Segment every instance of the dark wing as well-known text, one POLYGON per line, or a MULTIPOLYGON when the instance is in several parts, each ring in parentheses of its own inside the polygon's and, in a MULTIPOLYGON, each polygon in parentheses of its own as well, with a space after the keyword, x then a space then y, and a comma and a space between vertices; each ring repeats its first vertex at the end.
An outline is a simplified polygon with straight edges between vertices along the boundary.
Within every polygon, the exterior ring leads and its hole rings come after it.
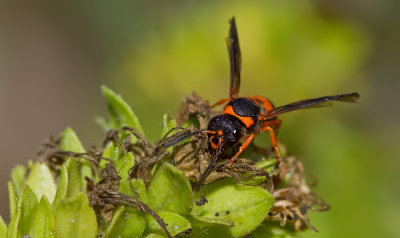
POLYGON ((345 94, 330 96, 326 96, 317 98, 298 101, 293 103, 278 107, 275 108, 267 113, 265 120, 272 118, 281 114, 300 109, 306 109, 318 107, 322 107, 331 106, 333 101, 352 102, 356 102, 359 97, 359 93, 348 93, 350 94, 345 94))
POLYGON ((230 98, 234 98, 238 97, 240 85, 240 81, 241 61, 241 55, 238 36, 235 20, 234 16, 230 21, 230 27, 229 34, 227 40, 227 45, 229 54, 230 62, 230 92, 229 94, 230 98))

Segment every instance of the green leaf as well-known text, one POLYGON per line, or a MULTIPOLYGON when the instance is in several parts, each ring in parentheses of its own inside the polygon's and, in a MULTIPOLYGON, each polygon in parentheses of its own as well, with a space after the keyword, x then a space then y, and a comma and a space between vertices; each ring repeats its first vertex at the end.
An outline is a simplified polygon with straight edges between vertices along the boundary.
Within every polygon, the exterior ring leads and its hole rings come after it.
POLYGON ((128 171, 134 166, 135 160, 133 156, 132 152, 129 152, 126 154, 115 163, 114 164, 119 176, 121 177, 121 180, 127 180, 128 178, 128 171))
POLYGON ((131 182, 133 187, 136 191, 135 192, 133 191, 129 182, 129 180, 121 181, 120 180, 119 186, 121 193, 123 193, 129 196, 133 197, 137 197, 137 194, 135 193, 137 192, 139 195, 139 198, 142 202, 147 203, 148 199, 146 191, 146 188, 143 180, 139 179, 132 179, 131 182))
POLYGON ((12 169, 11 176, 12 181, 14 185, 15 190, 19 192, 22 188, 23 187, 25 182, 26 170, 25 166, 19 165, 18 165, 12 169))
POLYGON ((46 196, 43 196, 40 201, 39 205, 37 207, 34 212, 34 218, 30 220, 29 229, 27 233, 26 234, 30 237, 34 237, 53 238, 54 236, 54 231, 55 227, 53 214, 51 209, 50 204, 46 196))
MULTIPOLYGON (((231 179, 223 179, 212 183, 204 187, 198 192, 196 194, 196 200, 200 199, 202 193, 208 201, 204 206, 194 206, 193 210, 191 214, 196 217, 200 217, 209 219, 219 219, 224 220, 228 219, 234 222, 234 226, 228 229, 234 237, 242 236, 250 233, 258 227, 267 215, 274 201, 273 196, 266 190, 259 187, 242 185, 237 183, 231 179)), ((208 221, 212 224, 212 220, 208 221)))
POLYGON ((252 233, 252 237, 257 238, 298 238, 303 237, 299 235, 301 234, 296 234, 296 232, 292 231, 290 231, 290 229, 277 226, 273 224, 263 223, 253 232, 252 233))
POLYGON ((17 208, 16 212, 14 216, 11 220, 9 226, 7 230, 7 238, 13 238, 22 237, 28 233, 30 223, 36 218, 34 212, 38 204, 37 198, 34 192, 26 184, 22 189, 17 202, 17 208))
POLYGON ((264 170, 268 172, 268 173, 272 173, 277 162, 277 159, 273 158, 268 158, 270 159, 263 160, 256 163, 256 167, 266 169, 264 170))
POLYGON ((152 233, 147 235, 143 238, 167 238, 167 236, 161 235, 156 233, 152 233))
POLYGON ((25 186, 23 190, 23 195, 18 199, 22 199, 21 214, 21 215, 18 227, 18 237, 21 237, 28 233, 28 232, 30 228, 30 224, 36 219, 36 215, 34 211, 35 211, 38 205, 38 201, 37 197, 34 192, 33 192, 29 186, 25 186))
POLYGON ((184 175, 182 171, 170 164, 165 162, 158 169, 152 177, 149 184, 148 189, 148 194, 149 204, 151 208, 157 212, 162 211, 168 211, 176 213, 182 215, 188 215, 192 209, 193 203, 193 195, 191 186, 188 180, 184 175))
POLYGON ((229 229, 230 226, 233 226, 233 222, 231 220, 229 223, 223 224, 210 223, 209 218, 204 221, 197 220, 199 219, 197 218, 202 219, 202 218, 191 216, 193 217, 189 217, 190 220, 193 228, 190 237, 193 238, 202 238, 219 237, 228 238, 233 237, 229 229))
MULTIPOLYGON (((119 145, 117 143, 113 142, 109 142, 104 149, 102 156, 104 158, 110 159, 114 164, 118 161, 121 155, 121 149, 119 145)), ((106 164, 110 162, 108 161, 103 159, 100 161, 99 168, 100 170, 104 169, 105 165, 106 164)))
MULTIPOLYGON (((83 146, 75 132, 69 127, 67 127, 61 135, 60 148, 64 151, 68 151, 80 153, 85 153, 85 150, 83 146)), ((87 182, 85 178, 86 177, 93 179, 93 174, 90 166, 90 162, 88 161, 86 157, 83 156, 77 159, 81 160, 80 161, 80 165, 81 171, 80 169, 81 186, 80 191, 86 191, 87 182)))
POLYGON ((234 226, 234 222, 228 217, 214 217, 216 218, 210 217, 204 217, 200 216, 192 215, 192 218, 196 219, 196 221, 204 223, 208 223, 202 225, 211 225, 209 224, 215 225, 219 225, 227 227, 232 227, 234 226))
MULTIPOLYGON (((17 237, 18 229, 18 225, 21 214, 21 204, 19 204, 23 201, 19 200, 21 201, 17 201, 17 204, 13 203, 15 204, 15 209, 11 209, 13 208, 10 206, 10 210, 11 216, 10 222, 8 226, 7 233, 7 238, 15 238, 17 237), (17 207, 18 205, 18 209, 17 207)), ((10 190, 10 183, 13 190, 14 189, 12 183, 13 182, 8 182, 9 192, 10 190)), ((12 202, 14 200, 10 200, 10 205, 12 202)))
POLYGON ((60 146, 61 150, 66 151, 70 151, 80 153, 85 153, 85 150, 79 139, 74 131, 69 127, 67 127, 61 134, 60 146))
POLYGON ((138 130, 144 135, 144 132, 137 117, 129 105, 123 100, 121 96, 117 94, 106 86, 101 87, 103 94, 107 98, 110 115, 110 122, 106 124, 112 127, 107 129, 118 129, 124 126, 132 127, 138 130))
POLYGON ((62 200, 54 210, 55 224, 55 234, 57 238, 96 238, 98 229, 96 215, 93 209, 89 205, 88 198, 82 192, 75 197, 62 200))
POLYGON ((56 185, 52 174, 50 170, 47 165, 41 162, 36 162, 32 167, 26 180, 26 184, 31 188, 36 195, 38 200, 44 195, 48 198, 50 202, 53 202, 55 197, 56 191, 56 185))
MULTIPOLYGON (((163 219, 166 224, 168 224, 167 228, 173 237, 174 236, 183 232, 189 229, 192 229, 191 223, 185 218, 175 213, 169 212, 164 212, 166 211, 162 212, 159 212, 158 215, 163 219)), ((146 229, 146 233, 157 233, 161 235, 165 234, 165 232, 154 218, 150 216, 146 216, 148 217, 148 225, 146 229)))
POLYGON ((0 215, 0 238, 5 238, 7 234, 7 226, 4 221, 2 217, 0 215))
POLYGON ((9 199, 10 217, 11 221, 15 215, 17 207, 16 205, 17 201, 16 194, 13 182, 9 181, 7 183, 9 199))
POLYGON ((173 119, 172 119, 170 115, 166 113, 166 114, 163 115, 162 127, 161 138, 165 136, 170 130, 176 127, 177 127, 177 122, 173 119))
POLYGON ((146 222, 144 213, 132 207, 128 207, 120 206, 116 211, 110 224, 103 238, 112 238, 116 237, 121 238, 141 237, 146 227, 146 222))
POLYGON ((78 169, 77 167, 76 158, 71 158, 66 161, 66 162, 62 164, 61 171, 59 178, 57 189, 53 205, 53 208, 57 206, 63 199, 75 197, 80 191, 81 181, 78 169))
POLYGON ((87 182, 85 178, 87 177, 91 179, 93 179, 93 173, 91 168, 88 162, 87 164, 84 162, 82 160, 80 165, 81 167, 81 191, 86 191, 87 186, 87 182))

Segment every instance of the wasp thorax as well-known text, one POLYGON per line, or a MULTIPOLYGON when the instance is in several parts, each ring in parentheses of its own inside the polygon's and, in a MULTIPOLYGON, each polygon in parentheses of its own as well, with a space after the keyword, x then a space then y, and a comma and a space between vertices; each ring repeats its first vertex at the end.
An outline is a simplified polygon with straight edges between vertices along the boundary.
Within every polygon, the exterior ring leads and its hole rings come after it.
POLYGON ((258 119, 260 113, 260 109, 258 105, 252 100, 248 98, 237 98, 232 100, 231 100, 228 105, 231 105, 234 111, 238 116, 245 117, 250 117, 255 121, 257 121, 257 117, 258 119))

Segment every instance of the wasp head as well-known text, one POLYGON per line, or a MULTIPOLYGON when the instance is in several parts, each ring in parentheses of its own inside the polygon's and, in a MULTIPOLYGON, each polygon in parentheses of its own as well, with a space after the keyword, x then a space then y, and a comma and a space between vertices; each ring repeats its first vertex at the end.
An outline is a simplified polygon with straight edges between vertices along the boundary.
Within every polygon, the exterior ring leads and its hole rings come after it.
POLYGON ((220 115, 211 119, 208 125, 207 131, 208 130, 216 133, 210 133, 208 134, 210 142, 210 149, 213 151, 217 150, 220 145, 221 147, 222 154, 226 154, 227 151, 232 149, 239 141, 243 135, 243 124, 236 118, 230 115, 220 115))

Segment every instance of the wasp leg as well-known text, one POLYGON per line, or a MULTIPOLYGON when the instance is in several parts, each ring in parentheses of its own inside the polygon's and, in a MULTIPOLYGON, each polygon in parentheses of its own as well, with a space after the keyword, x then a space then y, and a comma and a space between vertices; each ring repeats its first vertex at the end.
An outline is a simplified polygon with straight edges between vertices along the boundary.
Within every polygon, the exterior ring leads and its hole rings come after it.
POLYGON ((274 132, 275 136, 278 134, 282 121, 279 119, 275 119, 277 120, 267 121, 265 122, 263 126, 265 127, 266 126, 271 126, 274 132))
POLYGON ((277 119, 278 120, 270 121, 266 121, 264 125, 262 127, 261 132, 269 131, 271 140, 271 143, 278 160, 287 171, 288 169, 284 163, 283 162, 279 153, 278 146, 277 148, 276 141, 275 132, 276 131, 278 131, 281 123, 281 120, 277 119), (274 129, 272 128, 273 126, 274 128, 274 129), (275 131, 273 130, 275 129, 275 131))
POLYGON ((225 103, 226 102, 230 101, 232 98, 226 98, 222 99, 218 101, 212 105, 209 106, 212 108, 213 108, 217 106, 225 103))
POLYGON ((254 136, 254 134, 250 134, 250 135, 246 137, 244 143, 240 146, 239 150, 231 159, 229 163, 229 167, 230 165, 231 167, 234 162, 238 157, 245 149, 251 142, 253 140, 254 136))

